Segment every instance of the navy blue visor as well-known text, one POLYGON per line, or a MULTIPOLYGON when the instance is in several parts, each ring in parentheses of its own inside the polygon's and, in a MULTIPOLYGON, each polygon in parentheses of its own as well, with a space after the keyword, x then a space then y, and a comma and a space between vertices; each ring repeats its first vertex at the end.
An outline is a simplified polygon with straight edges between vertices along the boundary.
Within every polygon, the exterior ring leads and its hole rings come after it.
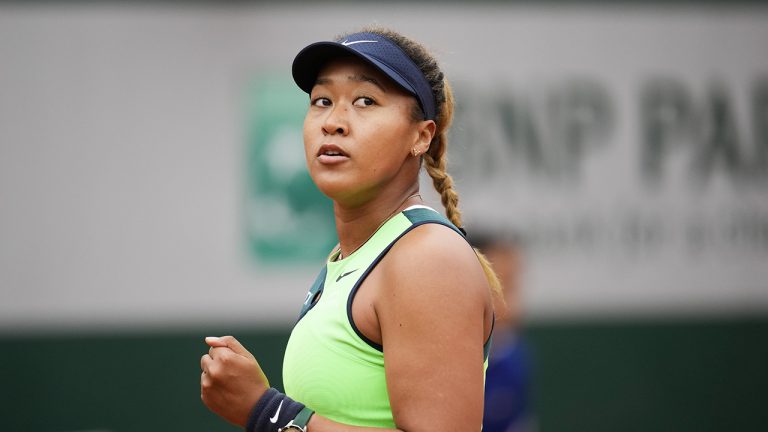
POLYGON ((435 100, 430 86, 423 74, 410 57, 406 54, 395 44, 388 39, 380 35, 366 32, 351 34, 341 42, 319 42, 308 45, 298 53, 293 62, 292 73, 294 80, 303 91, 310 93, 322 68, 329 60, 344 56, 354 56, 362 59, 383 73, 408 92, 415 96, 424 114, 426 119, 434 120, 436 116, 435 100))

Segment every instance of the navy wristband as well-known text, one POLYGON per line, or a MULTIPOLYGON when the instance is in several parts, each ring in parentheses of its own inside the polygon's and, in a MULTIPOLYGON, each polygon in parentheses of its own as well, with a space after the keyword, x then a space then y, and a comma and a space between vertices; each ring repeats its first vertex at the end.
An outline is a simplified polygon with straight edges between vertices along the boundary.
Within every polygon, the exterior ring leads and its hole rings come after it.
POLYGON ((275 432, 286 425, 297 416, 300 411, 306 406, 291 399, 273 388, 269 388, 255 405, 250 414, 245 428, 246 432, 275 432))

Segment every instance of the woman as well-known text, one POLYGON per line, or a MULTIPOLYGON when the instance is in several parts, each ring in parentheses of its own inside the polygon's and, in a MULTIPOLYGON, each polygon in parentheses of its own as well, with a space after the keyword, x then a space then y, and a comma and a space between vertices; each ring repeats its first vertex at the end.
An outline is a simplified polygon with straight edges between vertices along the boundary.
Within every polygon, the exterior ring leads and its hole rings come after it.
POLYGON ((452 93, 434 59, 418 44, 390 30, 373 28, 339 38, 337 42, 320 42, 304 48, 293 62, 293 76, 299 87, 310 94, 310 106, 304 122, 304 144, 309 173, 320 190, 333 200, 339 244, 309 292, 286 349, 283 371, 286 395, 271 389, 255 358, 232 337, 205 339, 212 349, 202 359, 201 398, 212 411, 249 431, 361 431, 379 428, 407 431, 472 431, 482 426, 484 371, 493 323, 493 311, 489 286, 498 289, 498 282, 488 264, 464 239, 457 195, 445 170, 446 135, 453 113, 452 93), (448 219, 422 204, 417 175, 423 162, 442 198, 448 219))

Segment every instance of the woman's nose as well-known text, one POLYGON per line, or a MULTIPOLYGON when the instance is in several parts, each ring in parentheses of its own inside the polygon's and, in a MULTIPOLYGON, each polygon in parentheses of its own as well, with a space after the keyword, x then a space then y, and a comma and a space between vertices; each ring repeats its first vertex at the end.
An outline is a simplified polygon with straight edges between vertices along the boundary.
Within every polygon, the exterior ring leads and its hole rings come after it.
POLYGON ((347 135, 349 128, 345 113, 346 110, 340 107, 334 107, 328 114, 322 127, 324 135, 333 135, 337 134, 342 135, 347 135))

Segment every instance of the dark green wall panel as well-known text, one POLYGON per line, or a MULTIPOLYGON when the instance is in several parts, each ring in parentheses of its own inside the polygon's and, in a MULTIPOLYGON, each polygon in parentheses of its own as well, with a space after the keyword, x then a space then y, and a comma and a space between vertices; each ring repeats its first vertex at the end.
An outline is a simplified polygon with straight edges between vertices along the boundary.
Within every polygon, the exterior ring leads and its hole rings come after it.
POLYGON ((606 324, 552 325, 530 328, 529 335, 535 354, 536 399, 541 430, 562 432, 639 431, 763 431, 768 423, 765 392, 768 387, 768 321, 761 319, 736 321, 659 323, 653 324, 606 324))
MULTIPOLYGON (((545 432, 658 431, 761 431, 768 422, 764 392, 768 385, 768 318, 754 319, 652 323, 538 323, 525 330, 535 363, 535 401, 539 430, 545 432)), ((206 332, 188 331, 101 335, 0 336, 0 414, 2 431, 22 431, 57 432, 95 430, 118 432, 187 431, 238 431, 208 412, 199 399, 199 358, 207 349, 203 341, 206 332)), ((230 329, 258 358, 274 386, 281 388, 280 367, 289 329, 230 329)))
MULTIPOLYGON (((141 431, 238 431, 209 413, 200 400, 199 379, 199 359, 208 350, 203 341, 204 333, 151 333, 135 335, 3 338, 0 342, 0 376, 4 390, 0 395, 0 431, 67 431, 100 430, 116 432, 141 431)), ((273 385, 281 387, 280 371, 287 330, 242 333, 241 339, 259 358, 273 385)))

